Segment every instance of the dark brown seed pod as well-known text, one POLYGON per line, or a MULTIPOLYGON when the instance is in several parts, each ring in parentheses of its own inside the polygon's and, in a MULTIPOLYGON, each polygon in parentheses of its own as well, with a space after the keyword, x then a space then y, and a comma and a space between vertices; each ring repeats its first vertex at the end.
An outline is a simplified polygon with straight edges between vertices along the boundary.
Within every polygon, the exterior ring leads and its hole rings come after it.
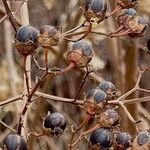
POLYGON ((47 25, 43 26, 40 30, 40 36, 38 37, 38 41, 39 45, 43 46, 41 47, 45 47, 49 48, 51 46, 57 46, 59 42, 59 33, 55 27, 50 25, 47 25))
POLYGON ((16 134, 11 134, 9 135, 5 138, 3 143, 4 145, 4 150, 28 150, 28 147, 26 142, 23 137, 20 136, 16 134))
POLYGON ((60 113, 56 112, 57 113, 53 113, 47 116, 44 121, 44 126, 43 124, 45 131, 47 131, 52 135, 56 137, 61 135, 65 129, 66 127, 66 120, 64 116, 60 113))
POLYGON ((116 110, 112 109, 107 109, 103 112, 102 112, 98 118, 98 120, 97 120, 102 127, 107 127, 116 126, 119 122, 120 118, 118 112, 116 110))
POLYGON ((118 97, 118 93, 119 93, 115 85, 112 83, 108 81, 103 81, 99 84, 99 88, 107 94, 108 98, 108 100, 113 99, 118 97))
POLYGON ((115 0, 117 1, 117 5, 118 5, 123 8, 129 8, 134 7, 135 4, 137 4, 138 0, 115 0))
POLYGON ((107 4, 105 0, 85 0, 85 11, 84 15, 87 21, 91 22, 95 22, 99 23, 101 19, 102 21, 103 17, 104 19, 106 14, 107 8, 107 4))
POLYGON ((126 26, 127 23, 128 25, 128 20, 134 16, 137 16, 137 13, 135 9, 131 8, 127 9, 123 9, 117 17, 116 20, 117 18, 117 22, 119 26, 126 26))
POLYGON ((37 42, 37 38, 39 34, 39 31, 35 28, 29 25, 25 26, 21 26, 18 30, 15 37, 15 45, 16 49, 20 52, 19 53, 25 56, 33 54, 33 53, 37 48, 38 46, 37 42))
POLYGON ((142 17, 138 16, 136 16, 134 17, 129 20, 129 24, 128 24, 130 29, 133 31, 127 35, 131 36, 130 37, 134 38, 135 37, 139 37, 143 36, 144 32, 146 29, 147 25, 145 21, 142 17))
POLYGON ((88 43, 83 40, 81 41, 75 42, 72 46, 71 50, 67 53, 67 59, 70 64, 69 65, 66 69, 62 71, 63 73, 66 72, 71 69, 75 67, 81 68, 86 66, 91 60, 93 56, 94 52, 92 46, 88 44, 88 43))
POLYGON ((93 115, 94 115, 102 111, 104 108, 107 102, 107 97, 106 93, 99 89, 92 89, 87 95, 85 103, 85 108, 87 113, 93 115))

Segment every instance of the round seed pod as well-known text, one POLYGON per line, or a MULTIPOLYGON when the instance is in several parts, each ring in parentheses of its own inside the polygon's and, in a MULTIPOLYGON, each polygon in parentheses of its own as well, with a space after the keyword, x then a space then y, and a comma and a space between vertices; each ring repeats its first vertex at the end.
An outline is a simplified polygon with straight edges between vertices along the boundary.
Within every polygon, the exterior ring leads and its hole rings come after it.
POLYGON ((107 9, 107 4, 105 0, 85 0, 85 11, 84 15, 87 21, 92 22, 90 21, 95 22, 95 19, 98 24, 99 22, 99 20, 103 19, 105 16, 107 9))
POLYGON ((116 138, 116 142, 119 147, 123 148, 127 148, 131 146, 131 142, 132 138, 130 134, 125 132, 124 132, 117 134, 116 138))
POLYGON ((19 53, 25 56, 30 55, 36 50, 38 46, 37 43, 37 38, 39 34, 39 31, 35 28, 29 25, 25 26, 21 26, 18 30, 15 37, 15 45, 16 49, 20 52, 19 53))
POLYGON ((119 15, 117 17, 117 22, 119 26, 123 25, 124 26, 128 26, 128 22, 131 17, 136 16, 137 16, 137 13, 135 9, 131 8, 127 9, 123 9, 119 15))
POLYGON ((50 25, 44 25, 40 30, 40 36, 38 37, 38 41, 39 45, 41 45, 43 47, 57 46, 59 42, 59 33, 55 27, 50 25))
POLYGON ((147 25, 145 21, 142 17, 138 16, 134 16, 136 17, 130 19, 129 22, 129 28, 133 30, 133 32, 128 34, 130 35, 129 36, 133 38, 135 37, 139 37, 143 36, 144 32, 146 29, 147 25))
POLYGON ((137 143, 140 147, 141 146, 148 143, 149 142, 150 144, 150 133, 149 133, 146 131, 142 131, 142 133, 141 131, 137 137, 137 143))
POLYGON ((92 89, 87 95, 85 103, 85 108, 87 112, 88 113, 93 115, 98 113, 103 110, 106 105, 107 101, 107 94, 101 90, 99 89, 92 89))
POLYGON ((106 109, 105 111, 101 113, 99 119, 98 117, 98 121, 102 127, 107 127, 116 126, 119 122, 120 118, 118 112, 116 110, 112 109, 106 109))
POLYGON ((85 67, 91 60, 93 56, 94 52, 92 46, 88 44, 88 43, 83 40, 81 41, 75 42, 72 47, 71 49, 67 54, 67 60, 71 63, 75 63, 73 64, 77 67, 85 67))
POLYGON ((111 147, 112 143, 112 137, 113 139, 111 132, 110 134, 109 130, 102 128, 100 128, 96 130, 91 134, 90 139, 90 141, 92 145, 96 145, 103 149, 104 147, 104 149, 109 148, 111 147))
POLYGON ((52 135, 56 137, 62 135, 62 134, 66 127, 66 120, 64 116, 60 113, 56 112, 57 113, 53 113, 46 117, 44 121, 44 129, 48 130, 48 132, 52 135))
POLYGON ((99 84, 99 88, 107 94, 108 98, 108 99, 112 99, 118 97, 118 91, 115 85, 112 83, 108 81, 103 81, 99 84))
POLYGON ((28 147, 26 142, 24 138, 16 134, 11 134, 7 136, 6 137, 4 140, 3 145, 4 143, 4 148, 7 150, 28 150, 28 147))

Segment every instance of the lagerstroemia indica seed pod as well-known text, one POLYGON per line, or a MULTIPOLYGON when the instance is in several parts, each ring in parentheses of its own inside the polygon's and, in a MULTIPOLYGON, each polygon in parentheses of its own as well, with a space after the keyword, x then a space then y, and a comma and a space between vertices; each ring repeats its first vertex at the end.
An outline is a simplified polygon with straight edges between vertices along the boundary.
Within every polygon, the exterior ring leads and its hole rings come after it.
POLYGON ((92 145, 96 145, 101 148, 104 149, 111 147, 112 143, 112 135, 109 131, 109 130, 103 128, 99 128, 93 132, 90 137, 90 141, 92 145))
POLYGON ((135 17, 130 19, 129 22, 129 28, 133 31, 127 35, 131 36, 130 37, 134 38, 135 37, 139 37, 143 36, 145 29, 146 31, 147 24, 145 20, 141 17, 139 16, 135 16, 135 17))
POLYGON ((36 50, 38 46, 37 43, 37 38, 39 34, 39 31, 35 28, 29 25, 25 26, 21 26, 18 30, 15 37, 15 45, 16 49, 20 52, 19 53, 25 56, 30 55, 36 50))
POLYGON ((106 109, 105 111, 101 113, 99 119, 98 117, 98 121, 102 127, 107 127, 116 126, 119 122, 120 118, 118 112, 116 110, 112 109, 106 109))
POLYGON ((66 127, 66 121, 65 117, 60 113, 56 112, 54 113, 53 113, 47 116, 44 121, 44 129, 48 130, 48 132, 52 135, 56 137, 62 135, 62 134, 66 127))
POLYGON ((43 26, 40 30, 40 36, 38 37, 38 41, 39 45, 41 45, 43 47, 47 47, 47 48, 51 46, 57 46, 59 42, 59 33, 55 27, 50 25, 47 25, 43 26))
POLYGON ((127 9, 123 9, 117 17, 117 22, 119 26, 125 26, 123 25, 127 26, 124 24, 128 24, 128 21, 131 17, 136 16, 137 16, 137 13, 135 9, 131 8, 127 9))
POLYGON ((84 15, 87 21, 91 22, 95 22, 95 19, 98 24, 102 18, 103 19, 105 17, 107 9, 107 5, 105 0, 85 0, 85 11, 84 15))
POLYGON ((92 46, 88 44, 88 43, 83 40, 81 41, 75 42, 72 46, 71 50, 67 53, 67 59, 69 63, 70 63, 68 67, 62 71, 62 73, 66 72, 75 67, 81 68, 86 66, 91 60, 93 56, 94 52, 92 46))
POLYGON ((7 136, 6 135, 6 139, 5 137, 3 144, 4 144, 4 150, 28 150, 28 147, 26 142, 24 138, 16 134, 11 134, 7 136))
POLYGON ((138 145, 141 146, 145 144, 149 143, 150 146, 150 133, 149 133, 146 131, 142 131, 142 133, 141 131, 137 137, 137 141, 136 139, 138 145))
POLYGON ((108 99, 112 99, 118 97, 117 93, 118 95, 118 91, 115 85, 112 83, 108 81, 103 81, 99 84, 99 88, 107 94, 108 98, 108 99))
POLYGON ((91 89, 87 95, 85 103, 85 108, 87 113, 93 115, 98 113, 102 110, 103 110, 107 102, 107 94, 101 90, 99 89, 92 89, 92 91, 91 89))
POLYGON ((116 142, 119 147, 123 148, 127 148, 131 146, 131 142, 132 138, 130 134, 125 132, 121 132, 123 133, 118 133, 116 136, 116 142))

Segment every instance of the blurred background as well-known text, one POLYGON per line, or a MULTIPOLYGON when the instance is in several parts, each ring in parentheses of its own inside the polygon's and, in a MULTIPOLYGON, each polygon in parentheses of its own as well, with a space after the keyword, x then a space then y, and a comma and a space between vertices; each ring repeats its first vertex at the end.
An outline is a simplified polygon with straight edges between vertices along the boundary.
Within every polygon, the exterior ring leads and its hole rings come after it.
MULTIPOLYGON (((137 77, 137 65, 143 68, 150 65, 150 55, 138 47, 138 45, 146 45, 147 38, 150 38, 150 26, 146 30, 144 37, 135 39, 128 37, 115 38, 111 39, 101 35, 90 34, 86 37, 86 41, 90 43, 93 46, 95 53, 94 57, 90 64, 96 71, 89 76, 80 94, 79 99, 84 99, 84 93, 87 93, 92 87, 97 87, 102 80, 107 80, 112 82, 115 84, 122 94, 134 87, 137 77)), ((71 133, 70 126, 78 127, 86 114, 78 107, 74 105, 55 102, 40 98, 32 103, 28 110, 26 123, 28 132, 40 132, 42 127, 42 120, 47 114, 49 110, 50 113, 57 111, 61 112, 65 115, 68 122, 67 128, 62 136, 58 138, 49 137, 43 136, 45 137, 33 138, 29 139, 29 144, 32 150, 66 150, 68 145, 71 133)), ((55 26, 60 31, 66 31, 81 24, 84 20, 83 11, 79 8, 84 6, 84 0, 28 0, 28 11, 24 11, 26 18, 28 15, 30 24, 38 29, 47 24, 55 26)), ((15 48, 13 44, 15 33, 7 18, 0 22, 0 97, 0 101, 2 101, 17 95, 23 91, 23 59, 15 48)), ((39 90, 49 94, 55 95, 68 98, 74 98, 75 95, 84 75, 84 72, 80 70, 73 70, 64 75, 56 77, 53 76, 47 79, 42 85, 39 90)), ((61 40, 59 45, 49 50, 49 67, 58 67, 65 68, 67 65, 65 58, 66 53, 72 43, 61 40)), ((22 102, 18 101, 4 106, 0 106, 0 119, 9 125, 13 128, 17 127, 18 114, 21 110, 22 102)), ((133 105, 129 105, 128 108, 136 119, 143 117, 144 122, 140 125, 146 129, 149 129, 150 121, 150 102, 145 102, 145 103, 133 105), (146 113, 148 117, 144 117, 146 113)), ((98 25, 95 24, 93 29, 94 31, 107 32, 114 31, 117 27, 115 19, 117 14, 98 25)), ((140 0, 139 4, 136 8, 140 16, 144 17, 148 24, 150 23, 150 0, 140 0)), ((122 126, 123 130, 128 131, 134 135, 135 135, 134 128, 120 109, 120 112, 123 124, 122 126)), ((143 75, 141 83, 141 88, 150 89, 150 74, 148 72, 143 75)), ((2 142, 5 137, 10 131, 0 124, 0 142, 2 147, 2 142)), ((44 66, 44 57, 42 49, 39 49, 35 56, 38 62, 42 66, 44 66)), ((41 75, 32 60, 32 82, 34 83, 37 77, 41 75)), ((20 1, 10 0, 10 5, 13 12, 18 8, 20 1)), ((129 98, 148 96, 147 93, 143 93, 139 92, 132 95, 129 98)), ((114 0, 107 1, 109 10, 112 10, 115 6, 114 0)), ((0 18, 5 15, 4 7, 0 0, 0 18)), ((17 21, 21 24, 22 16, 22 10, 16 14, 17 21)), ((88 144, 84 141, 78 145, 82 150, 87 148, 88 144)), ((87 128, 92 124, 93 120, 91 120, 84 129, 87 128)))

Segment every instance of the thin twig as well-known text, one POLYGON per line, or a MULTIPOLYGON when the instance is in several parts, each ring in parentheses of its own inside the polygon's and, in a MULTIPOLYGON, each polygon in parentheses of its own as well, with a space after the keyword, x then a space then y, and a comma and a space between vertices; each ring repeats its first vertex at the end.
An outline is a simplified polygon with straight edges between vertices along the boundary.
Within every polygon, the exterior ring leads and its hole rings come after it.
POLYGON ((10 9, 6 0, 2 0, 7 14, 12 25, 15 31, 17 32, 17 31, 19 27, 17 22, 15 18, 10 9))
POLYGON ((21 131, 23 124, 23 119, 25 115, 28 108, 29 103, 30 104, 32 97, 36 91, 43 82, 45 79, 45 78, 50 74, 46 73, 42 76, 42 78, 38 80, 38 81, 32 89, 28 95, 24 108, 23 107, 22 112, 19 119, 18 128, 18 134, 21 135, 21 131))
MULTIPOLYGON (((21 0, 20 4, 19 5, 16 9, 14 13, 12 14, 15 16, 21 8, 25 1, 26 3, 26 0, 21 0)), ((4 21, 8 16, 6 13, 0 20, 0 23, 4 21)), ((15 5, 15 2, 13 2, 12 7, 15 5)), ((16 23, 19 25, 20 25, 18 22, 16 23)))
POLYGON ((86 67, 86 72, 79 87, 75 96, 74 101, 76 101, 82 89, 82 87, 83 87, 86 80, 88 76, 92 71, 93 73, 93 70, 90 71, 88 67, 86 67))
POLYGON ((36 96, 45 98, 53 101, 60 102, 69 103, 77 105, 84 105, 84 104, 82 100, 78 100, 74 101, 74 99, 72 99, 64 98, 52 95, 47 94, 40 92, 37 91, 33 94, 36 96))
POLYGON ((10 103, 20 100, 22 100, 23 94, 20 94, 20 95, 13 97, 9 99, 5 100, 1 102, 0 101, 0 106, 3 106, 10 103))
POLYGON ((16 130, 12 128, 1 120, 0 119, 0 123, 4 126, 10 130, 15 133, 17 133, 17 131, 16 130))
POLYGON ((25 78, 26 88, 27 88, 26 91, 27 89, 27 93, 29 96, 30 89, 29 84, 29 80, 27 72, 26 65, 27 56, 24 56, 24 64, 23 65, 25 78))

